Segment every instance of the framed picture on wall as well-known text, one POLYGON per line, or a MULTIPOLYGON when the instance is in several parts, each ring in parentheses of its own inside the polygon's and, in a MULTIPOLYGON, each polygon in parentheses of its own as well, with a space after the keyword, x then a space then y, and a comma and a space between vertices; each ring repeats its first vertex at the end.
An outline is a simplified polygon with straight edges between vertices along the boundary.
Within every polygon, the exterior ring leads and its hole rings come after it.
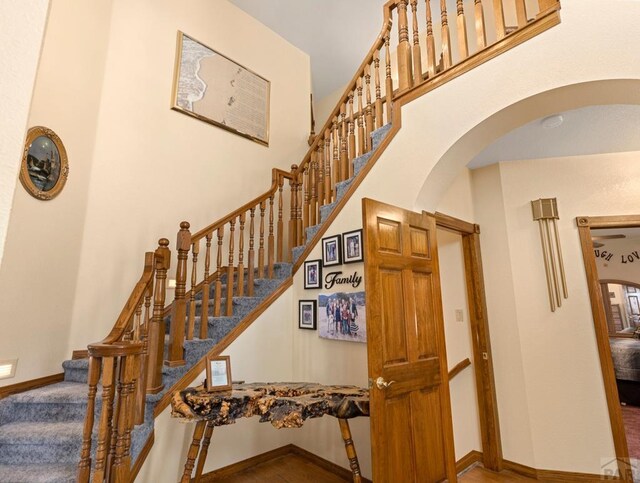
POLYGON ((318 260, 305 261, 304 266, 304 289, 314 289, 321 288, 322 281, 322 261, 318 259, 318 260))
POLYGON ((322 241, 323 266, 333 266, 342 264, 341 243, 341 235, 334 235, 334 236, 323 238, 322 241))
POLYGON ((316 330, 317 326, 317 304, 316 300, 299 300, 299 328, 301 329, 316 330))
POLYGON ((343 260, 346 265, 348 263, 363 262, 362 229, 353 231, 342 234, 343 250, 343 260))
POLYGON ((208 356, 206 363, 206 387, 209 392, 218 391, 226 391, 232 389, 232 384, 230 362, 230 356, 208 356))

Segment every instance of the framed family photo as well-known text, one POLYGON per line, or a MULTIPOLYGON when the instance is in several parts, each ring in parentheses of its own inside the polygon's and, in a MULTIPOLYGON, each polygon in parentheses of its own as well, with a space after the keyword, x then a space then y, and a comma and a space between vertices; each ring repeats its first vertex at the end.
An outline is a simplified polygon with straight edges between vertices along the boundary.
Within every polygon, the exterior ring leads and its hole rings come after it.
POLYGON ((323 267, 338 265, 342 264, 341 241, 341 235, 333 235, 335 236, 327 237, 322 239, 323 267))
POLYGON ((299 300, 299 328, 301 329, 316 330, 317 326, 317 300, 299 300))
POLYGON ((359 262, 363 261, 362 229, 344 233, 342 236, 343 244, 343 260, 345 264, 359 262))
POLYGON ((209 392, 220 391, 232 390, 232 384, 230 362, 230 356, 208 356, 206 363, 206 387, 209 392))
POLYGON ((322 284, 322 261, 318 259, 318 260, 305 261, 304 266, 304 289, 314 289, 321 288, 322 284))

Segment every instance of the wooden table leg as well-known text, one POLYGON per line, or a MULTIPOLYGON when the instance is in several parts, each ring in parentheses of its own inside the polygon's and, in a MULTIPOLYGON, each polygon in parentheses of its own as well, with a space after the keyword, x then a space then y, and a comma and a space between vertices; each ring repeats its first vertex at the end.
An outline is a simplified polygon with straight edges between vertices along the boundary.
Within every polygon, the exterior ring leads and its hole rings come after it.
POLYGON ((202 474, 204 466, 207 456, 209 448, 211 436, 214 429, 214 424, 210 421, 206 423, 206 427, 202 441, 202 445, 196 468, 195 483, 198 483, 202 474))
POLYGON ((359 464, 348 421, 347 419, 338 418, 341 432, 353 476, 354 483, 361 483, 362 479, 359 464))
POLYGON ((192 441, 188 453, 181 482, 182 483, 190 483, 195 460, 200 450, 200 443, 207 421, 199 421, 196 425, 192 441))

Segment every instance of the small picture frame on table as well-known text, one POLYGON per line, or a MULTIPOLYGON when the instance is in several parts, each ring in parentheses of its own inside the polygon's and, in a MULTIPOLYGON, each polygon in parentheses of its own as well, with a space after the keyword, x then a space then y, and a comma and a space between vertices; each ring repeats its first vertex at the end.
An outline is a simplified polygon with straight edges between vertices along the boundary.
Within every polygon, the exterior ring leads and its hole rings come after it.
POLYGON ((333 266, 342 264, 341 241, 341 235, 334 235, 334 236, 323 238, 322 241, 323 267, 333 266))
POLYGON ((313 260, 304 262, 304 289, 317 289, 321 288, 322 284, 322 260, 313 260))
POLYGON ((350 263, 363 262, 363 248, 362 239, 363 233, 362 229, 342 233, 343 247, 343 262, 346 264, 350 263))
POLYGON ((317 300, 299 300, 299 329, 317 330, 317 300))
POLYGON ((227 391, 232 390, 232 384, 230 362, 230 356, 208 356, 206 363, 206 387, 208 392, 227 391))

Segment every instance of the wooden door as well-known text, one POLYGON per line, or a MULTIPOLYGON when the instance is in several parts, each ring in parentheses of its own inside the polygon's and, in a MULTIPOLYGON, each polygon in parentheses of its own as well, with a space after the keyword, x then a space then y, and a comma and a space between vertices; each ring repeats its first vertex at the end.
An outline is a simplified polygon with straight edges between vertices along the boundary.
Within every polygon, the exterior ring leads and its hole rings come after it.
POLYGON ((419 214, 371 200, 363 199, 366 295, 371 413, 373 475, 375 483, 456 481, 455 460, 438 262, 435 217, 426 213, 419 214))

